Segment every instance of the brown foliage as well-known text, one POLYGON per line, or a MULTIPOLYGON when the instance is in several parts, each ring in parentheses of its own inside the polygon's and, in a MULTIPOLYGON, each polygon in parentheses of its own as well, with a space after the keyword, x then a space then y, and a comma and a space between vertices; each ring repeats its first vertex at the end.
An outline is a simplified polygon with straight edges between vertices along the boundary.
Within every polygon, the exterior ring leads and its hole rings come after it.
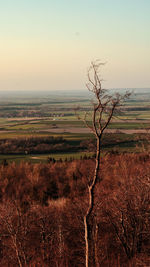
MULTIPOLYGON (((87 203, 87 189, 85 185, 92 175, 94 160, 77 160, 70 162, 60 162, 45 164, 37 164, 21 163, 17 165, 13 163, 6 166, 0 165, 0 187, 1 191, 0 206, 0 266, 84 266, 84 231, 83 216, 85 212, 87 203)), ((96 242, 97 250, 97 255, 100 266, 110 266, 114 267, 125 266, 145 266, 149 266, 148 258, 149 250, 148 242, 149 236, 149 189, 150 167, 150 157, 146 154, 128 154, 120 155, 108 154, 103 159, 101 171, 102 182, 98 184, 96 195, 96 205, 95 209, 97 216, 97 238, 96 242)))

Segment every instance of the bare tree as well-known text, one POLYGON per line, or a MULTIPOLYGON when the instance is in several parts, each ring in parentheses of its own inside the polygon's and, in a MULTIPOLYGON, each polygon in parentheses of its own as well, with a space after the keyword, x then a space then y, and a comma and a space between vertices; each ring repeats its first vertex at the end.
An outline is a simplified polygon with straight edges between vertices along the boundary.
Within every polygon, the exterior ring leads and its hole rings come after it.
MULTIPOLYGON (((125 179, 124 183, 120 186, 116 196, 111 196, 107 198, 107 204, 106 202, 105 212, 108 218, 114 229, 116 236, 124 250, 127 257, 131 266, 136 266, 135 262, 137 255, 141 253, 144 248, 144 244, 149 237, 149 203, 150 195, 149 184, 147 179, 143 173, 142 177, 137 177, 131 178, 128 174, 128 179, 125 179)), ((124 177, 126 171, 124 169, 124 177)), ((128 166, 129 169, 129 163, 128 166)))
POLYGON ((101 180, 99 175, 101 155, 101 143, 103 134, 108 125, 110 124, 111 120, 118 110, 122 103, 122 101, 129 97, 130 93, 128 91, 124 95, 117 93, 112 94, 112 92, 102 88, 102 80, 100 76, 100 69, 105 64, 98 61, 94 61, 96 62, 92 62, 87 74, 88 79, 88 83, 86 85, 89 91, 94 95, 94 99, 92 102, 92 112, 85 112, 83 120, 86 125, 92 132, 95 136, 96 140, 96 151, 95 168, 93 176, 90 180, 88 184, 88 204, 85 216, 84 217, 85 239, 85 255, 86 267, 91 266, 99 266, 98 259, 96 251, 96 243, 98 230, 96 222, 96 214, 94 214, 95 202, 95 198, 96 186, 101 180))
POLYGON ((1 239, 5 242, 6 242, 7 246, 11 248, 14 253, 12 253, 12 259, 16 262, 19 267, 26 266, 27 266, 27 258, 25 242, 27 235, 28 230, 27 219, 26 215, 23 216, 23 215, 19 206, 16 201, 12 202, 6 202, 5 204, 1 204, 0 207, 0 231, 1 239))

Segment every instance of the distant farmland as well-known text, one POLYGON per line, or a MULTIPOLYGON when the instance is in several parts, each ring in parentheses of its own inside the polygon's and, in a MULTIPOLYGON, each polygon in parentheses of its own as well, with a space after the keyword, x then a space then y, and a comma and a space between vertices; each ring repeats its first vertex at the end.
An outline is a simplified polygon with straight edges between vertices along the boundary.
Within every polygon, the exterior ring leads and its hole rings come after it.
MULTIPOLYGON (((0 147, 2 147, 2 140, 11 139, 22 139, 41 138, 41 145, 45 137, 49 138, 53 137, 57 138, 61 137, 68 142, 72 142, 71 147, 71 151, 65 152, 66 151, 53 150, 46 151, 46 154, 40 155, 41 151, 34 156, 28 152, 28 154, 23 153, 16 155, 16 149, 12 147, 10 156, 5 150, 0 152, 0 158, 1 162, 3 159, 19 161, 20 160, 29 160, 33 162, 40 161, 46 161, 49 156, 53 156, 55 158, 60 158, 73 157, 77 158, 82 155, 92 153, 89 147, 81 148, 79 144, 86 140, 92 140, 93 137, 91 132, 86 127, 82 120, 78 120, 74 110, 76 107, 80 107, 78 112, 81 118, 87 111, 89 115, 87 117, 90 122, 91 118, 91 111, 90 94, 77 92, 72 94, 59 97, 54 94, 50 95, 45 98, 38 96, 36 98, 33 96, 28 98, 27 96, 16 98, 1 98, 0 107, 0 147)), ((148 145, 148 141, 150 122, 150 94, 148 92, 143 95, 138 93, 125 102, 121 112, 118 116, 114 117, 112 122, 106 132, 107 134, 111 134, 110 141, 106 137, 108 145, 102 149, 105 151, 117 148, 118 151, 130 151, 139 152, 141 147, 143 147, 143 143, 148 145), (123 146, 119 146, 117 140, 122 140, 123 136, 129 136, 123 146), (113 135, 114 141, 116 137, 116 143, 111 144, 111 139, 113 135), (129 147, 129 141, 134 145, 129 147)), ((27 151, 25 147, 23 151, 27 151)))

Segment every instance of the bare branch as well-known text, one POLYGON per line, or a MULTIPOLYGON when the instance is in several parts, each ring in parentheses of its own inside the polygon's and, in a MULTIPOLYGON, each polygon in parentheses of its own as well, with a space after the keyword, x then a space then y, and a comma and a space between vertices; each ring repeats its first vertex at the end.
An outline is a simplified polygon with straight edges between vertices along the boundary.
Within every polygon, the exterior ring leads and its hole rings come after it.
MULTIPOLYGON (((123 96, 118 93, 114 94, 108 93, 108 90, 102 88, 102 80, 100 77, 99 71, 100 67, 105 64, 98 61, 95 62, 91 62, 91 65, 87 73, 88 82, 86 85, 89 91, 94 94, 95 100, 92 104, 93 105, 92 118, 92 128, 89 124, 87 117, 87 113, 84 114, 83 120, 85 124, 93 133, 95 135, 97 144, 96 151, 95 168, 93 176, 88 187, 88 206, 84 217, 85 235, 85 243, 86 267, 90 266, 89 265, 89 242, 91 242, 90 233, 89 228, 90 230, 90 220, 92 212, 96 205, 95 200, 95 190, 98 180, 100 183, 101 179, 99 178, 101 147, 101 140, 103 133, 110 123, 115 111, 122 103, 122 101, 129 97, 129 93, 127 91, 123 96)), ((115 229, 120 240, 124 245, 126 250, 128 250, 124 241, 120 236, 116 229, 115 229)), ((96 260, 94 254, 93 257, 93 263, 95 267, 96 260)), ((95 240, 94 238, 93 243, 95 242, 96 238, 95 240)), ((96 214, 93 215, 96 216, 96 214)))

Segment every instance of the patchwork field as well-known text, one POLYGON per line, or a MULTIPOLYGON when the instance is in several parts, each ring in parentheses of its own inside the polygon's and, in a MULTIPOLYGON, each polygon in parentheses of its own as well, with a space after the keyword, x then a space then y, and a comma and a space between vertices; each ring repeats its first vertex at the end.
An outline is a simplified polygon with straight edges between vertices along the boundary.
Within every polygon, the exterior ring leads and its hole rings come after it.
MULTIPOLYGON (((46 162, 50 156, 56 159, 77 158, 86 154, 91 156, 94 152, 94 142, 92 133, 90 131, 85 125, 83 121, 78 119, 74 111, 78 108, 78 114, 82 119, 86 111, 88 114, 87 119, 90 125, 91 121, 91 109, 92 105, 90 99, 90 95, 86 92, 81 92, 72 92, 69 96, 66 92, 63 94, 49 93, 43 98, 40 94, 35 97, 34 95, 27 96, 6 96, 1 97, 0 106, 0 161, 6 160, 9 161, 13 161, 28 160, 34 162, 46 162), (61 137, 64 141, 60 144, 61 148, 49 147, 49 151, 44 147, 44 138, 50 138, 52 137, 57 138, 61 137), (27 141, 34 138, 40 138, 40 145, 39 152, 31 150, 27 151, 26 146, 27 141), (18 148, 18 144, 12 145, 6 143, 11 139, 20 140, 19 144, 20 148, 18 148), (87 140, 89 140, 88 146, 82 143, 87 140), (64 142, 67 142, 68 149, 67 151, 64 142), (43 146, 43 154, 42 151, 42 144, 43 146)), ((130 99, 124 103, 121 113, 115 117, 113 119, 104 136, 103 145, 103 151, 106 152, 110 151, 127 152, 137 152, 144 148, 148 145, 150 122, 150 94, 148 89, 145 93, 138 92, 131 95, 130 99)))

